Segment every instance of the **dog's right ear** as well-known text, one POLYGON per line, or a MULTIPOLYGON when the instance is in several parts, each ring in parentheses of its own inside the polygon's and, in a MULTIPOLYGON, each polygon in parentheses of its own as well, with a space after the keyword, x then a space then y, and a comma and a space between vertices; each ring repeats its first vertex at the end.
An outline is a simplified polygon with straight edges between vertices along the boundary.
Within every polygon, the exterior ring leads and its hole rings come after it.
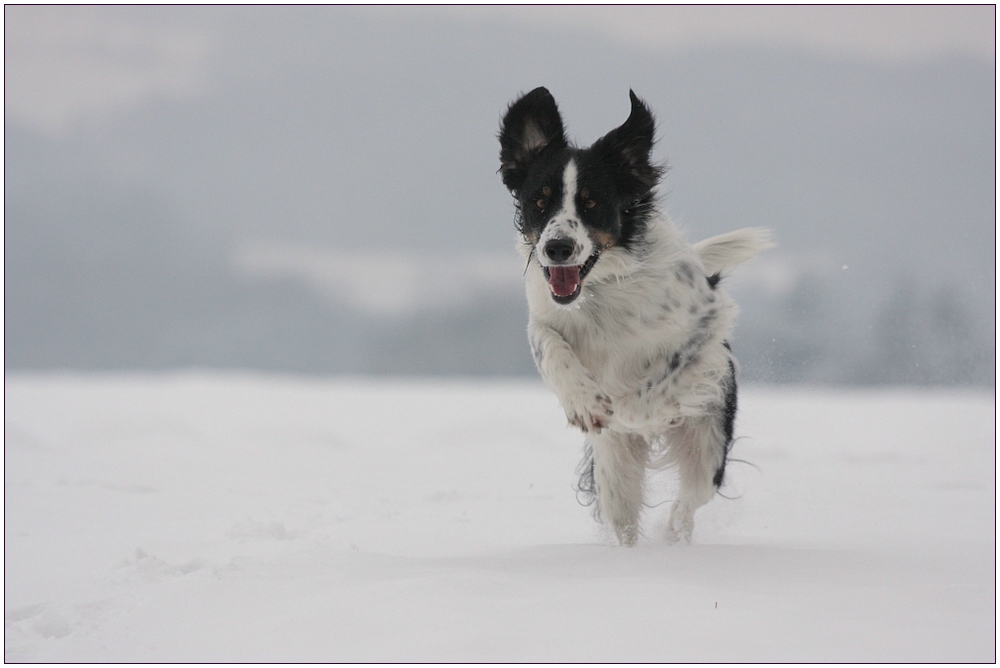
POLYGON ((515 194, 523 184, 532 165, 546 149, 559 149, 567 146, 562 120, 554 99, 546 88, 538 87, 511 104, 501 122, 499 137, 501 148, 500 156, 501 166, 500 171, 504 184, 515 194))

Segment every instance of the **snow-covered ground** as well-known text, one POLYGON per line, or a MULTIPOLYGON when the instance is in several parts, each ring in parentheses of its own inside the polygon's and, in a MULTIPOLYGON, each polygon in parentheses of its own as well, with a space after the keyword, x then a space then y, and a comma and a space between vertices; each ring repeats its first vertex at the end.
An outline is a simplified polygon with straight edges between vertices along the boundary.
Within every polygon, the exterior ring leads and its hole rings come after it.
POLYGON ((698 513, 694 545, 669 547, 655 539, 675 483, 666 473, 651 481, 644 542, 633 550, 612 546, 576 500, 572 487, 582 437, 566 426, 554 397, 539 384, 525 381, 322 380, 260 375, 189 373, 168 375, 7 375, 5 386, 5 659, 17 661, 995 661, 995 402, 993 392, 896 390, 870 391, 744 388, 735 449, 725 492, 698 513))

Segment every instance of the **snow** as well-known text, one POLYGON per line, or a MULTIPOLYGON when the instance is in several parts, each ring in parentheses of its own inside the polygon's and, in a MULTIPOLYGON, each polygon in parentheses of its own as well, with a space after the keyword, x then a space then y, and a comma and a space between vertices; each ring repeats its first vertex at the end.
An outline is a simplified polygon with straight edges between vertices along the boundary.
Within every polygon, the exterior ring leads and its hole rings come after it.
POLYGON ((668 473, 651 480, 645 539, 634 549, 615 547, 577 502, 572 488, 582 437, 566 426, 554 397, 539 383, 524 381, 312 379, 283 376, 189 372, 169 375, 7 375, 5 383, 5 660, 34 662, 353 661, 995 661, 995 399, 992 393, 971 390, 743 388, 734 457, 723 493, 697 514, 694 545, 668 547, 656 539, 675 483, 668 473))

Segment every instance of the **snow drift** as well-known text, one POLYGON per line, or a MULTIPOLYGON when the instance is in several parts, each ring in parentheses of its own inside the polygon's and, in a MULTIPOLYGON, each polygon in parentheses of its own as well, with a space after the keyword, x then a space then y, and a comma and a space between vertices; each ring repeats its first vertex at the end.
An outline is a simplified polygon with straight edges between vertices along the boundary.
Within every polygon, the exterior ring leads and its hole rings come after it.
POLYGON ((572 485, 582 437, 565 426, 554 396, 532 382, 321 380, 271 376, 190 374, 109 376, 7 375, 5 422, 5 660, 16 661, 995 661, 994 395, 972 391, 745 389, 741 401, 733 463, 724 490, 698 516, 693 547, 666 547, 656 537, 674 485, 669 474, 651 481, 643 542, 635 549, 612 547, 575 499, 572 485))

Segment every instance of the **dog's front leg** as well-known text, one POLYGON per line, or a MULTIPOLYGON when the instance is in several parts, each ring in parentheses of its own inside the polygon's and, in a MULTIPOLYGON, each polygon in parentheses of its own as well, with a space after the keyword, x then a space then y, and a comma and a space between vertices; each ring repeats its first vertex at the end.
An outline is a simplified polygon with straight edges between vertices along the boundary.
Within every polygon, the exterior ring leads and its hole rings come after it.
POLYGON ((610 524, 622 545, 635 546, 639 536, 639 519, 643 504, 645 469, 648 457, 648 443, 641 436, 607 430, 602 434, 589 434, 587 439, 593 458, 592 462, 594 483, 600 517, 610 524))
POLYGON ((555 392, 563 407, 569 422, 583 431, 599 433, 608 426, 613 412, 610 398, 602 391, 593 375, 583 365, 567 341, 555 329, 534 323, 529 323, 529 339, 534 360, 544 381, 555 392))

